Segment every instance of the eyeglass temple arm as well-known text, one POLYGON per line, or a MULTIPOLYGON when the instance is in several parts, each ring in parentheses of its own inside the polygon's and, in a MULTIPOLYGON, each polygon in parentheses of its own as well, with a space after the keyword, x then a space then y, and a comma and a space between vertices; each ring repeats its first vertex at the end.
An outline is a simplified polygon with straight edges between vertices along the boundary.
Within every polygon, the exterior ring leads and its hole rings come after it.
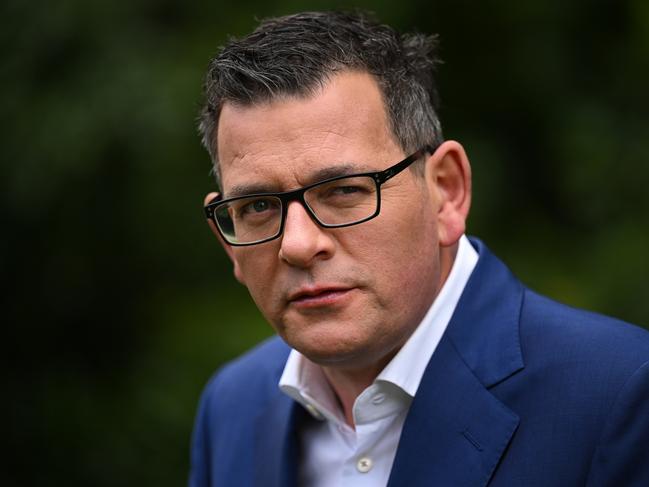
POLYGON ((393 177, 402 171, 414 162, 423 157, 427 153, 433 154, 437 148, 431 145, 426 145, 413 154, 394 166, 391 167, 379 173, 377 173, 376 178, 378 182, 383 183, 389 179, 393 177))

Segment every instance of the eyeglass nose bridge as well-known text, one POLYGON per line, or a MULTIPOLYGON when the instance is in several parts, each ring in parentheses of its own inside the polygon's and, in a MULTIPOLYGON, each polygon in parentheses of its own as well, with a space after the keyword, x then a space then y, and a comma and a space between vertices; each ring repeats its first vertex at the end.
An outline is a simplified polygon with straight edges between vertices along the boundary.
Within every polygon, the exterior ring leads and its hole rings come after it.
POLYGON ((281 219, 278 237, 281 236, 284 232, 286 220, 287 220, 289 204, 292 202, 298 202, 313 221, 320 227, 327 228, 327 225, 321 222, 313 210, 307 202, 304 195, 311 188, 309 187, 296 189, 296 190, 284 193, 278 195, 282 205, 281 219))

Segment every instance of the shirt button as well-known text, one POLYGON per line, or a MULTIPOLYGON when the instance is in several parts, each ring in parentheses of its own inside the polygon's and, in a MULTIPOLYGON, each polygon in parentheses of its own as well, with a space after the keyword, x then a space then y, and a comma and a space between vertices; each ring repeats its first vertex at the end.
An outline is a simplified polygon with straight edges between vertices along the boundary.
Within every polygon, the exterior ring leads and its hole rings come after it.
POLYGON ((372 399, 371 402, 375 405, 379 405, 384 402, 385 398, 385 394, 381 393, 377 393, 372 399))
POLYGON ((372 460, 368 457, 361 457, 357 462, 356 467, 358 471, 362 473, 366 473, 370 471, 373 465, 372 460))

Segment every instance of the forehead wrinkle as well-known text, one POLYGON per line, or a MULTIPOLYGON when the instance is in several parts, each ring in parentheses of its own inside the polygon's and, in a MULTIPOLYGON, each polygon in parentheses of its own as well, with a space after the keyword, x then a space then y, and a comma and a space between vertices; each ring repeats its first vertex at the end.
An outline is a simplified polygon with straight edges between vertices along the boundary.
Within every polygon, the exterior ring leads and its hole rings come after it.
POLYGON ((367 166, 356 163, 342 163, 344 164, 339 164, 322 168, 312 173, 306 177, 304 181, 307 185, 315 183, 340 176, 351 175, 357 173, 368 172, 367 166))
MULTIPOLYGON (((373 169, 364 164, 350 163, 345 163, 326 167, 317 170, 302 178, 302 184, 306 186, 340 176, 350 175, 372 171, 373 169)), ((256 194, 275 193, 279 192, 292 191, 300 188, 281 188, 269 181, 268 182, 236 184, 223 197, 228 198, 256 194)))

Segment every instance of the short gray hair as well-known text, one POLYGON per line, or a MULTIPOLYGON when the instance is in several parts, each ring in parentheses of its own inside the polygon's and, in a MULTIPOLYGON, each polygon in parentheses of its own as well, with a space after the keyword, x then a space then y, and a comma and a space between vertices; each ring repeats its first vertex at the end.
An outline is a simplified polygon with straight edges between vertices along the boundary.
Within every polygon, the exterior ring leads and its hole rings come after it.
POLYGON ((400 34, 390 27, 379 23, 369 13, 355 12, 306 12, 298 14, 264 20, 252 34, 240 39, 231 39, 210 62, 204 85, 205 102, 200 114, 199 129, 203 144, 211 156, 217 181, 220 185, 220 173, 218 165, 217 128, 221 107, 227 102, 247 106, 288 96, 301 97, 313 96, 335 74, 345 70, 366 72, 374 76, 382 92, 391 131, 405 153, 413 152, 426 145, 438 146, 443 140, 441 125, 437 115, 439 100, 434 74, 439 60, 437 54, 437 35, 400 34))

